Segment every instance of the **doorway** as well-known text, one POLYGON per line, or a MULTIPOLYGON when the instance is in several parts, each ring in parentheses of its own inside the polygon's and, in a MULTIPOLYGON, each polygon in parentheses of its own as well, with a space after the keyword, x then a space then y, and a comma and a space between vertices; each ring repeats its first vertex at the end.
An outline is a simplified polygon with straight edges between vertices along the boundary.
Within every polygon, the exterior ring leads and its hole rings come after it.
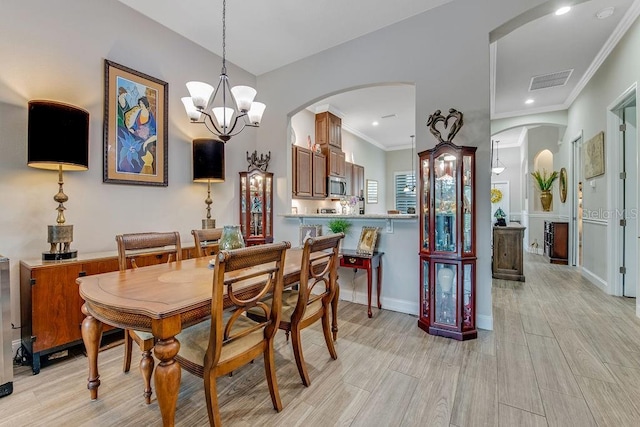
POLYGON ((613 140, 618 148, 618 160, 619 178, 615 184, 613 191, 617 193, 618 199, 615 221, 617 226, 616 236, 618 252, 618 261, 614 266, 616 276, 614 294, 622 296, 635 298, 637 294, 639 267, 638 269, 639 251, 638 244, 639 232, 637 215, 639 202, 638 187, 638 163, 637 130, 636 91, 634 87, 623 96, 621 101, 611 110, 615 118, 615 131, 613 140))
POLYGON ((581 266, 583 263, 583 248, 582 243, 583 231, 582 218, 583 220, 582 202, 583 188, 582 165, 582 134, 572 141, 572 162, 571 197, 572 202, 571 207, 571 222, 570 226, 571 246, 571 264, 574 266, 581 266))

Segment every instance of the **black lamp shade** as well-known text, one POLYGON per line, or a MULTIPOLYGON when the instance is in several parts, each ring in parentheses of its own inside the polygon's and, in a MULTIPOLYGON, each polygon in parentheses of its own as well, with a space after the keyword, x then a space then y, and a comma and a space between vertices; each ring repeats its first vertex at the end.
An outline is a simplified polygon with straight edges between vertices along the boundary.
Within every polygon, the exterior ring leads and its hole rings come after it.
POLYGON ((60 165, 65 170, 88 170, 88 162, 89 112, 67 104, 49 101, 29 101, 28 106, 28 165, 36 168, 58 170, 60 165))
POLYGON ((225 182, 225 157, 224 155, 225 145, 222 141, 213 139, 200 138, 193 140, 193 180, 197 182, 225 182))

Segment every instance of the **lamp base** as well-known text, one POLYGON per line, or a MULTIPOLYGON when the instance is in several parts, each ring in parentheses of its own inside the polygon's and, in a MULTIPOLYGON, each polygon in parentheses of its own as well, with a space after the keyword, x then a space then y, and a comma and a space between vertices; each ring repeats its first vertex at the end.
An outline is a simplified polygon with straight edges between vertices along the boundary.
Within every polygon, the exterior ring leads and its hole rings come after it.
POLYGON ((211 229, 215 228, 216 220, 214 219, 202 219, 202 229, 211 229))
POLYGON ((42 252, 42 261, 51 261, 64 260, 73 259, 77 258, 78 253, 77 250, 66 252, 42 252))

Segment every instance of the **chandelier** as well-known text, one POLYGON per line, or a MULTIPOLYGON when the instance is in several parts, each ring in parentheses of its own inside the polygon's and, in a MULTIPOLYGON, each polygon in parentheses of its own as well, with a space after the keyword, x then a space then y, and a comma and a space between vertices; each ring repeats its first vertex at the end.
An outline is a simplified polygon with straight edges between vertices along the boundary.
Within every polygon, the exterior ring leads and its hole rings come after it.
POLYGON ((498 145, 499 141, 495 141, 495 161, 493 161, 493 145, 494 141, 492 139, 492 153, 491 172, 496 174, 497 175, 498 175, 503 172, 506 168, 503 163, 499 160, 498 145))
POLYGON ((222 23, 222 69, 216 89, 207 83, 192 81, 185 83, 191 96, 181 98, 188 116, 192 123, 203 123, 209 131, 219 137, 223 142, 227 142, 231 137, 240 133, 246 126, 259 127, 266 104, 252 101, 258 92, 253 88, 248 86, 236 86, 231 89, 226 68, 226 0, 223 0, 222 23), (221 105, 211 108, 211 114, 207 110, 207 106, 219 105, 220 101, 216 102, 216 98, 220 93, 221 105))
POLYGON ((405 186, 403 190, 403 192, 407 193, 410 192, 415 192, 416 187, 415 184, 416 180, 415 175, 415 161, 413 152, 414 146, 414 141, 415 135, 410 135, 411 141, 411 168, 412 172, 411 185, 408 184, 410 184, 409 179, 406 179, 405 186))

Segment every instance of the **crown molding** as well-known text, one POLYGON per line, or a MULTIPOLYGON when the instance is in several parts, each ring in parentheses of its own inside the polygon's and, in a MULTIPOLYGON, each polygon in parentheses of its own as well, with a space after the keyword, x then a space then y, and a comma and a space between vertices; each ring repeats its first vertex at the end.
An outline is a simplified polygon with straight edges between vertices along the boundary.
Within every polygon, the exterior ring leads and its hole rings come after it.
POLYGON ((495 120, 516 117, 535 114, 552 112, 557 111, 564 110, 568 109, 568 106, 564 104, 558 104, 554 105, 515 111, 504 113, 495 114, 491 116, 491 120, 495 120))
POLYGON ((344 120, 341 127, 343 131, 346 131, 364 140, 381 149, 385 151, 390 151, 386 147, 376 140, 362 133, 351 127, 344 120))
POLYGON ((569 107, 575 100, 587 84, 619 42, 640 14, 640 0, 635 0, 629 8, 627 12, 623 17, 594 59, 585 73, 569 95, 565 103, 569 107))

